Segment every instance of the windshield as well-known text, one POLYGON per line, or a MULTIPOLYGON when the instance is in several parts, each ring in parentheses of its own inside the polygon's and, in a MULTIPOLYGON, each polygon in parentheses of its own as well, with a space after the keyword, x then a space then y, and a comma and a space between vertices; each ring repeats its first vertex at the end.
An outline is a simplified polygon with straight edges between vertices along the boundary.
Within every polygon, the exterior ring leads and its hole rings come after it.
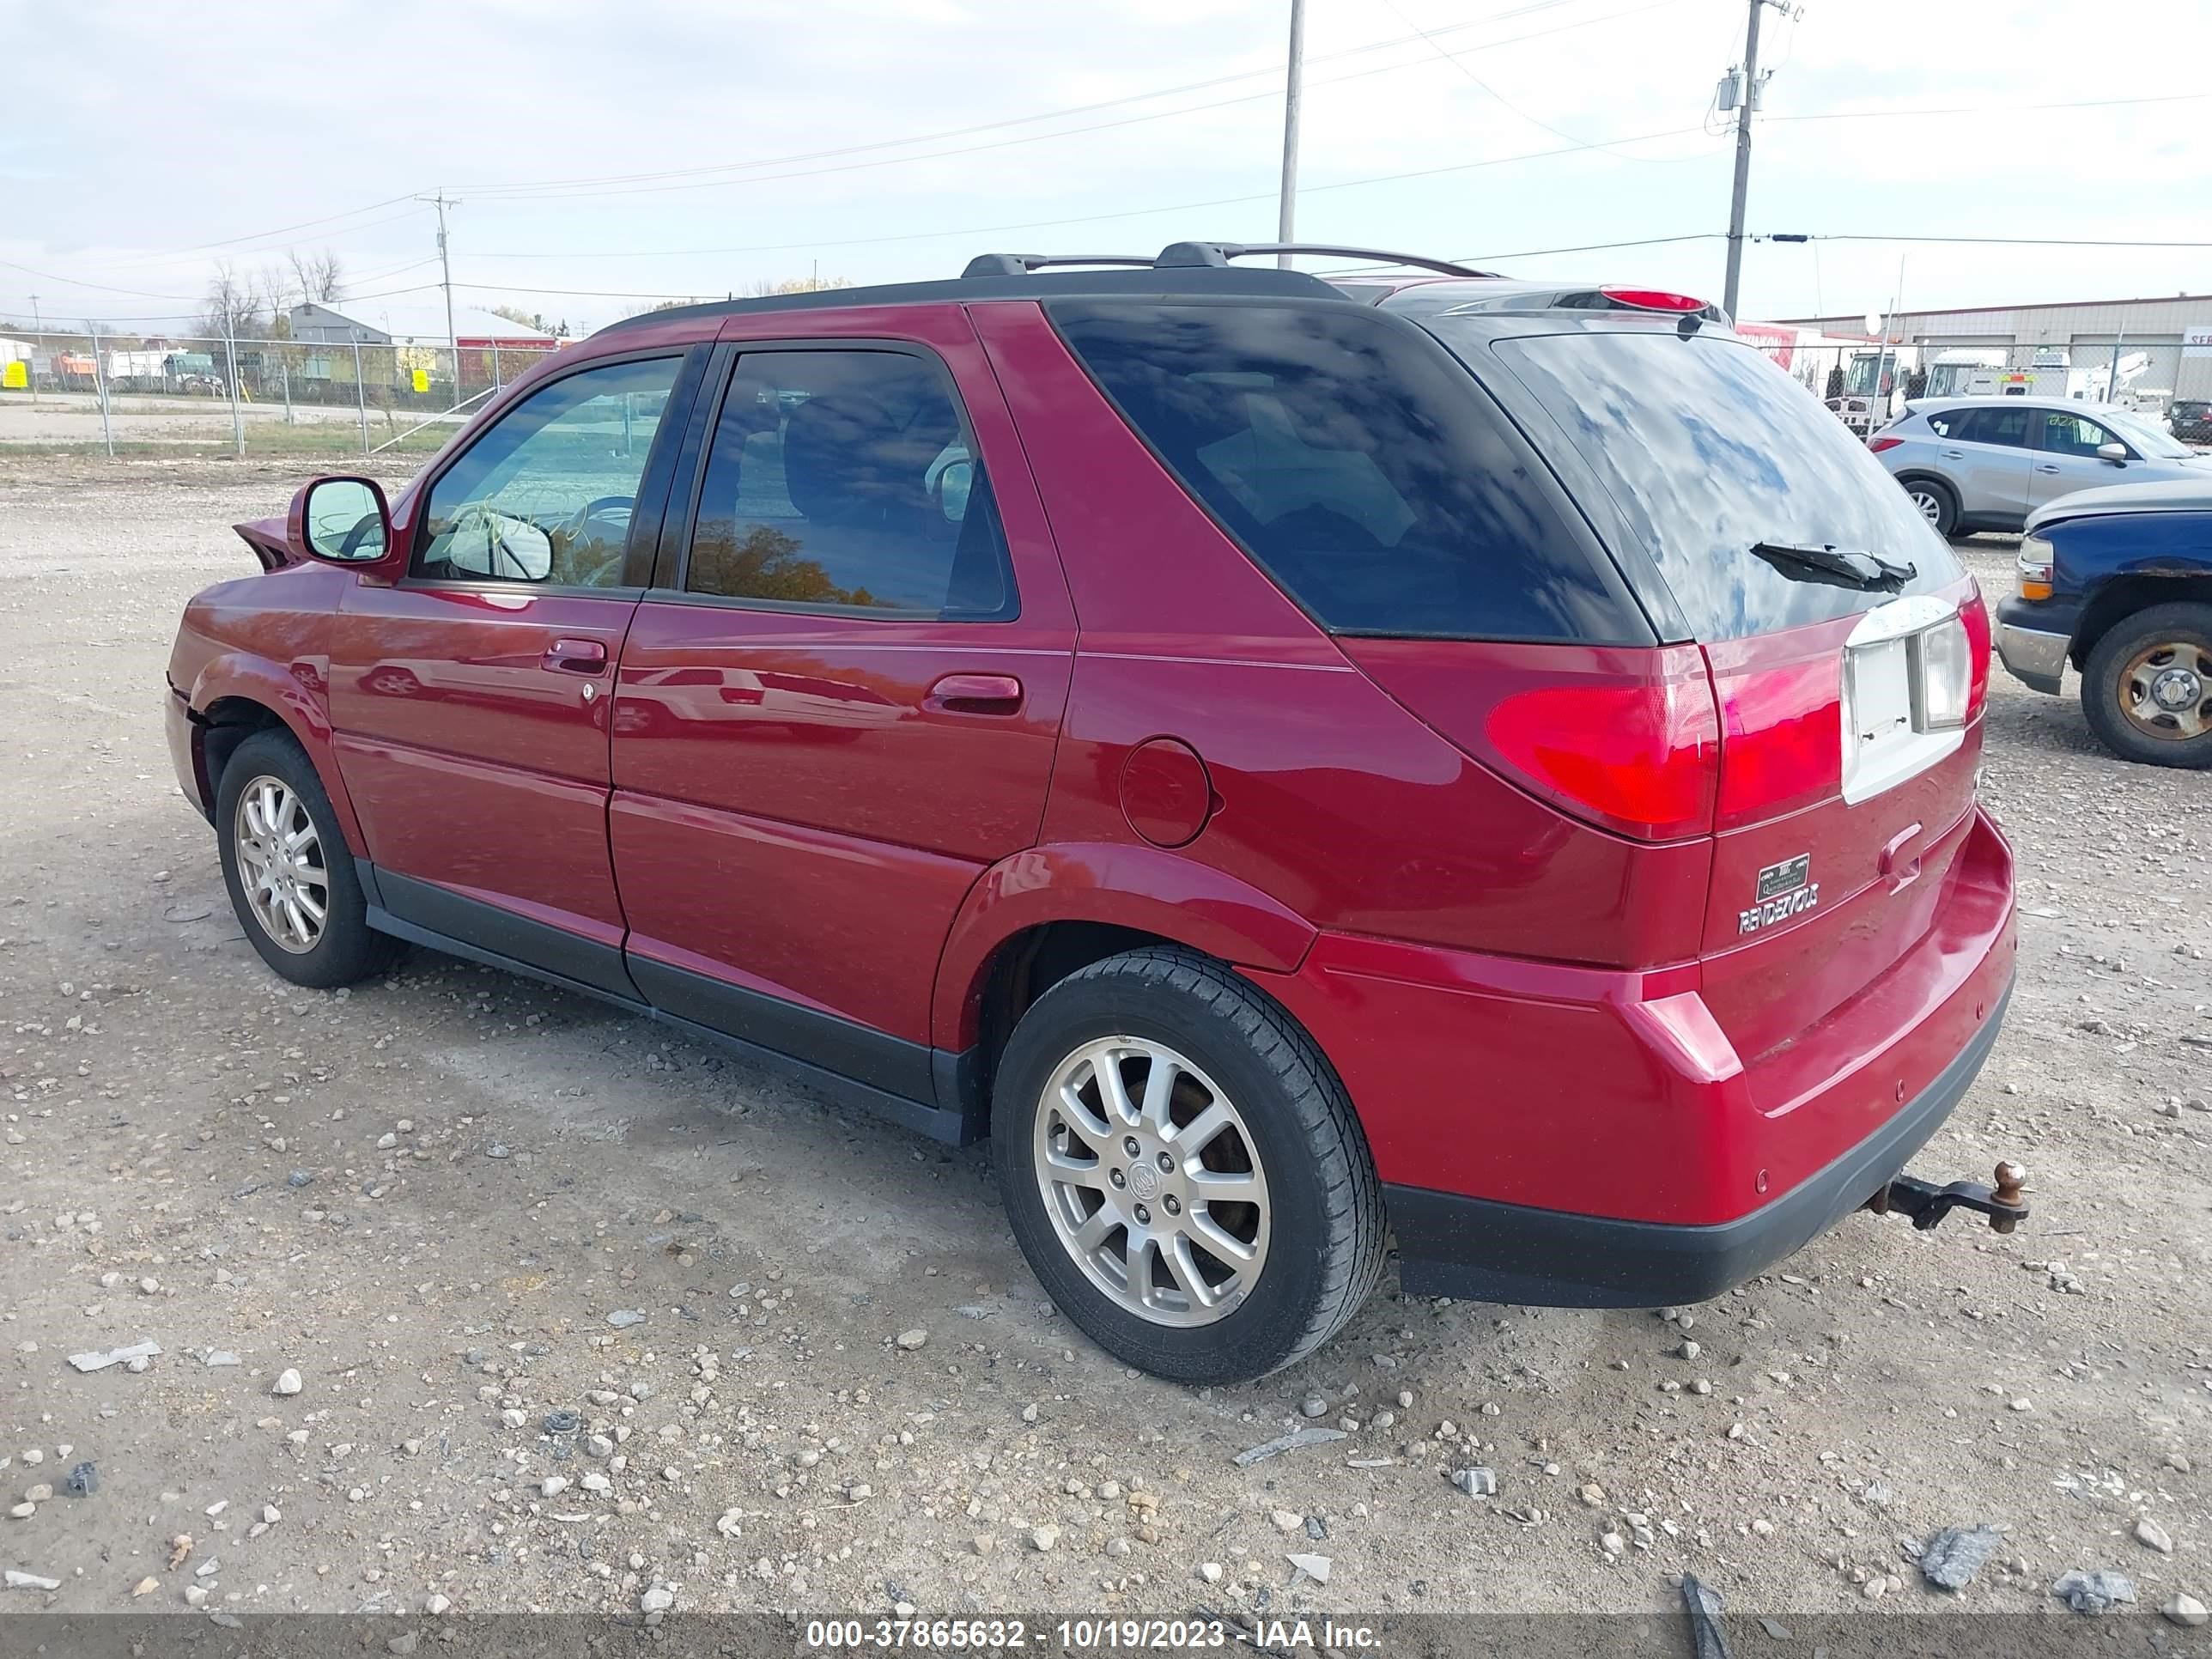
POLYGON ((1569 435, 1607 488, 1628 529, 1650 551, 1694 634, 1702 640, 1741 636, 1849 615, 1884 601, 1889 594, 1808 579, 1802 562, 1778 563, 1751 552, 1757 543, 1829 547, 1915 567, 1902 591, 1924 593, 1959 580, 1962 568, 1883 467, 1822 404, 1754 349, 1724 334, 1596 329, 1565 334, 1496 339, 1447 314, 1430 324, 1449 345, 1497 378, 1490 364, 1502 362, 1569 435))
POLYGON ((2187 459, 2196 453, 2131 411, 2112 410, 2101 411, 2099 418, 2124 439, 2143 456, 2152 459, 2187 459))

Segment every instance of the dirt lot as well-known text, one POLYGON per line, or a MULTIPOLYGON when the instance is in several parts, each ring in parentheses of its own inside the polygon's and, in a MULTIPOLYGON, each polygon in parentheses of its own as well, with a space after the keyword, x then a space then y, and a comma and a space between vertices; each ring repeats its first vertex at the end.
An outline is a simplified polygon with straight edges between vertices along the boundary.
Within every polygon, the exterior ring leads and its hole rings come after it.
MULTIPOLYGON (((1996 1057, 1919 1168, 1983 1176, 2001 1154, 2033 1167, 2035 1219, 2016 1237, 1856 1218, 1777 1273, 1683 1319, 1407 1300, 1386 1289, 1319 1357, 1254 1387, 1189 1392, 1116 1367, 1051 1313, 1013 1249, 980 1149, 953 1152, 835 1109, 774 1077, 589 1002, 422 952, 387 982, 327 995, 281 984, 244 944, 220 885, 210 831, 176 793, 158 716, 168 636, 188 593, 251 565, 229 523, 282 509, 295 464, 0 457, 0 1565, 62 1584, 7 1594, 16 1610, 600 1610, 750 1608, 1224 1612, 1665 1608, 1684 1569, 1723 1590, 1735 1612, 1880 1618, 1939 1607, 2069 1613, 2050 1588, 2070 1567, 2130 1574, 2146 1615, 2181 1590, 2212 1601, 2212 885, 2204 777, 2122 765, 2094 746, 2076 705, 1994 684, 1985 791, 2021 856, 2022 978, 1996 1057), (1986 1520, 2010 1532, 1963 1594, 1926 1585, 1899 1542, 1986 1520), (1306 1406, 1349 1436, 1238 1468, 1232 1455, 1303 1425, 1306 1406), (160 1357, 82 1376, 67 1356, 146 1338, 160 1357), (1496 1497, 1467 1497, 1447 1477, 1471 1463, 1496 1471, 1496 1497), (1329 1557, 1326 1583, 1293 1571, 1290 1553, 1329 1557), (95 1493, 64 1490, 81 1461, 97 1464, 95 1493)), ((2002 588, 2012 549, 1984 541, 1968 550, 1987 587, 2002 588)))

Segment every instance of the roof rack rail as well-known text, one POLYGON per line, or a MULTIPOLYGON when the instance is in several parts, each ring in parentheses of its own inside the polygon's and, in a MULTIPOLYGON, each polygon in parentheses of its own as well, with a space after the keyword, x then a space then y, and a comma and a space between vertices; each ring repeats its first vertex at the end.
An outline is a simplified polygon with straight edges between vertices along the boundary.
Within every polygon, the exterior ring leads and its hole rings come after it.
POLYGON ((1434 271, 1443 275, 1470 277, 1493 277, 1499 274, 1434 258, 1364 247, 1306 243, 1285 243, 1255 245, 1188 241, 1169 245, 1151 264, 1158 268, 1220 266, 1237 258, 1274 254, 1303 254, 1365 259, 1434 271))
POLYGON ((1150 268, 1156 263, 1151 257, 1138 255, 1054 255, 991 253, 978 256, 969 261, 962 272, 963 279, 1003 276, 1021 276, 1044 268, 1065 266, 1118 266, 1150 268))

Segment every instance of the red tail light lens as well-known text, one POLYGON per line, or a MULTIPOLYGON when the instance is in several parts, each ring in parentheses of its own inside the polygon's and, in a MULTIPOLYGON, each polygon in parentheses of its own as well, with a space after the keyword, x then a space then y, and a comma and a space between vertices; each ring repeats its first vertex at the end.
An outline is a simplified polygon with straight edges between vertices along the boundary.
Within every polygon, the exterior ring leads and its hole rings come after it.
POLYGON ((1719 753, 1719 726, 1703 662, 1693 647, 1678 647, 1662 653, 1661 677, 1640 684, 1592 684, 1540 687, 1511 695, 1492 708, 1484 730, 1497 750, 1528 782, 1571 811, 1623 834, 1653 842, 1705 834, 1711 828, 1719 753))
POLYGON ((1971 594, 1962 604, 1958 616, 1968 640, 1971 654, 1971 678, 1964 720, 1970 724, 1981 711, 1986 700, 1991 663, 1991 623, 1977 581, 1971 594))
POLYGON ((1717 665, 1715 673, 1724 736, 1716 827, 1723 830, 1770 819, 1828 798, 1840 785, 1843 746, 1840 658, 1832 650, 1811 659, 1730 673, 1717 665))
POLYGON ((1897 437, 1877 437, 1869 441, 1869 447, 1871 453, 1878 453, 1899 446, 1905 441, 1897 437))

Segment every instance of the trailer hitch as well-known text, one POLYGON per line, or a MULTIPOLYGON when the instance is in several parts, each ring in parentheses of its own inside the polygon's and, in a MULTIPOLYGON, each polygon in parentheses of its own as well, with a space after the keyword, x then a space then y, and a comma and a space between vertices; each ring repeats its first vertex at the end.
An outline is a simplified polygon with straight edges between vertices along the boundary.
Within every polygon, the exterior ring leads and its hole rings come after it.
POLYGON ((1863 1206, 1881 1215, 1895 1211, 1908 1217, 1916 1231, 1928 1231, 1940 1224, 1955 1207, 1964 1207, 1984 1214, 1993 1231, 2008 1235, 2030 1212, 2022 1195, 2028 1172, 2018 1164, 2000 1161, 1994 1170, 1995 1185, 1961 1181, 1942 1186, 1907 1175, 1899 1175, 1863 1206))

